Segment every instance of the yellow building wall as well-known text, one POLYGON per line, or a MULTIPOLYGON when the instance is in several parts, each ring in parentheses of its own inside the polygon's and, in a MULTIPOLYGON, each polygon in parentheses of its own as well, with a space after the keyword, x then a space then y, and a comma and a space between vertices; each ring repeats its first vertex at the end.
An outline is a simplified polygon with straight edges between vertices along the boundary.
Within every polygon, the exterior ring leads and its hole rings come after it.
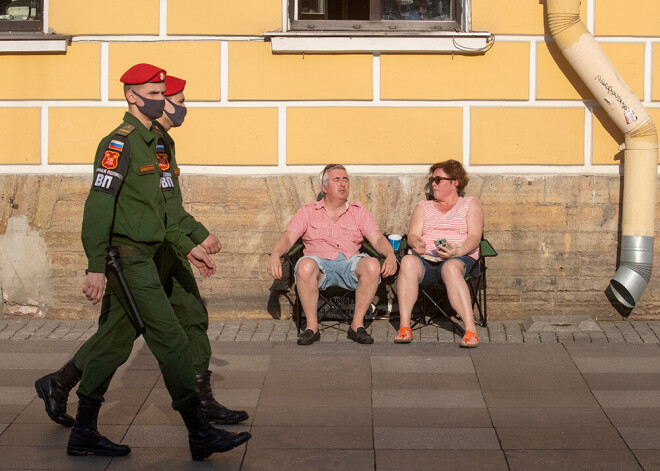
POLYGON ((135 64, 144 62, 156 65, 164 69, 170 74, 186 80, 185 96, 187 100, 208 101, 215 101, 220 99, 220 44, 216 41, 171 41, 169 42, 125 42, 111 43, 109 47, 109 95, 110 99, 124 100, 123 87, 119 79, 127 69, 135 64))
POLYGON ((655 44, 653 47, 653 60, 652 83, 652 90, 653 88, 652 96, 653 101, 660 101, 660 44, 655 44))
POLYGON ((0 86, 0 100, 23 100, 27 99, 42 100, 57 100, 100 99, 100 45, 92 43, 77 43, 70 46, 66 54, 10 54, 0 55, 0 69, 2 73, 2 86, 0 86))
POLYGON ((52 107, 49 111, 49 123, 48 162, 52 164, 93 164, 97 147, 101 139, 122 123, 122 119, 127 108, 69 107, 52 107))
MULTIPOLYGON (((472 0, 472 22, 474 31, 487 31, 497 34, 517 34, 536 35, 549 34, 544 20, 545 10, 545 2, 534 0, 472 0)), ((581 1, 581 19, 586 20, 586 0, 581 1)))
POLYGON ((200 165, 277 165, 277 108, 190 108, 184 126, 172 130, 171 135, 177 142, 176 154, 178 163, 200 165))
POLYGON ((417 164, 429 163, 446 158, 462 159, 462 110, 454 108, 371 108, 361 107, 353 108, 335 107, 329 108, 296 107, 287 110, 287 164, 324 164, 337 161, 347 164, 392 164, 396 163, 417 164))
MULTIPOLYGON (((48 152, 44 166, 89 164, 99 139, 120 122, 125 106, 119 77, 136 62, 151 62, 188 81, 184 94, 191 107, 185 127, 174 130, 182 164, 210 166, 216 174, 224 174, 223 166, 240 166, 250 175, 254 166, 277 166, 277 172, 297 171, 295 165, 318 165, 338 157, 347 163, 374 165, 411 165, 412 171, 447 154, 475 165, 511 165, 523 172, 534 172, 533 165, 584 166, 587 173, 591 163, 618 173, 620 134, 597 107, 591 119, 584 118, 593 106, 593 97, 556 48, 546 29, 544 2, 512 0, 472 0, 472 29, 494 33, 495 45, 484 54, 273 54, 263 33, 283 28, 281 0, 202 0, 194 5, 182 0, 119 0, 103 3, 78 0, 51 0, 48 4, 48 26, 59 33, 74 35, 66 53, 5 53, 0 56, 3 85, 0 89, 0 109, 6 125, 2 164, 40 163, 40 148, 48 152), (10 133, 29 128, 30 143, 10 133)), ((624 8, 619 0, 582 0, 580 17, 593 28, 602 47, 637 96, 650 105, 650 113, 657 121, 660 96, 660 1, 640 0, 624 8)))
POLYGON ((595 34, 607 36, 658 36, 658 18, 660 18, 660 3, 656 0, 636 0, 633 2, 622 2, 619 0, 595 0, 595 34))
MULTIPOLYGON (((537 73, 537 99, 543 99, 593 100, 595 99, 584 83, 566 60, 554 43, 540 43, 537 47, 538 66, 537 73)), ((629 44, 603 43, 601 47, 629 86, 638 97, 643 97, 644 89, 644 44, 629 44)))
MULTIPOLYGON (((277 165, 277 110, 273 108, 219 109, 191 108, 187 114, 185 126, 170 130, 177 143, 177 161, 181 164, 206 165, 277 165)), ((51 108, 49 123, 49 164, 92 164, 100 140, 121 124, 126 108, 113 107, 111 108, 51 108)))
POLYGON ((537 109, 494 108, 474 108, 472 112, 471 163, 477 165, 539 165, 583 165, 584 129, 584 111, 580 109, 547 108, 537 109))
POLYGON ((272 55, 269 43, 251 42, 232 42, 229 46, 229 100, 236 100, 370 100, 372 96, 372 56, 365 54, 316 55, 312 54, 272 55))
POLYGON ((381 55, 381 98, 393 100, 457 100, 499 99, 522 100, 529 98, 529 43, 501 43, 484 55, 471 56, 459 55, 381 55))
POLYGON ((40 164, 40 122, 41 110, 38 108, 0 108, 0 141, 2 145, 0 149, 0 164, 40 164))
POLYGON ((153 35, 158 34, 159 14, 159 0, 123 0, 101 1, 77 0, 50 0, 49 5, 49 24, 58 34, 77 35, 117 35, 126 34, 153 35))
MULTIPOLYGON (((603 109, 596 110, 593 122, 593 164, 618 164, 623 163, 623 156, 624 152, 619 150, 619 144, 624 143, 624 138, 623 134, 613 123, 603 109)), ((651 118, 657 126, 660 124, 660 109, 648 109, 651 118)))
POLYGON ((167 0, 167 33, 176 35, 263 35, 263 32, 277 30, 281 25, 281 0, 203 0, 193 3, 188 0, 167 0))

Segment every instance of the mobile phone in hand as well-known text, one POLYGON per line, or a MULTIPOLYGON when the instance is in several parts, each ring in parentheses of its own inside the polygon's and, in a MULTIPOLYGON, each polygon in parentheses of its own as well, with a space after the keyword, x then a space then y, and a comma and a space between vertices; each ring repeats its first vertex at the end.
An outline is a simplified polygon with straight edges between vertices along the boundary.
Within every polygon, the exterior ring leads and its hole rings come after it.
POLYGON ((440 249, 440 247, 447 249, 449 248, 448 244, 445 238, 440 238, 442 239, 435 240, 434 243, 437 249, 440 249))

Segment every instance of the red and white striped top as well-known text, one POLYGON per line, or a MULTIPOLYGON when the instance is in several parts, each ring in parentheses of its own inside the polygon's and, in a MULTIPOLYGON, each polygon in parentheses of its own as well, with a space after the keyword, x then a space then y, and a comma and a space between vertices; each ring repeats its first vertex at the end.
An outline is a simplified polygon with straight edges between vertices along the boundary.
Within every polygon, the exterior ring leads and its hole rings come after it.
MULTIPOLYGON (((426 244, 426 254, 437 256, 437 252, 434 241, 443 238, 445 238, 449 244, 460 247, 466 241, 468 234, 467 215, 470 204, 473 198, 474 197, 459 197, 458 201, 451 210, 444 214, 437 209, 431 200, 420 201, 417 205, 421 205, 424 211, 423 227, 421 237, 426 244)), ((475 259, 479 257, 479 247, 467 255, 475 259)))

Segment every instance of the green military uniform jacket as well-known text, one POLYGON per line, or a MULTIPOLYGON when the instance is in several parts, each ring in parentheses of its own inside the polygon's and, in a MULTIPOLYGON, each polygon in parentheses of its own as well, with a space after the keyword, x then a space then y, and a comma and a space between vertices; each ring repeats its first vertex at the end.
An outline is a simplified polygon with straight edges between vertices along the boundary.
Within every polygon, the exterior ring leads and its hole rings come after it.
POLYGON ((174 141, 165 129, 158 121, 153 120, 154 130, 158 135, 157 152, 158 164, 162 172, 161 183, 161 187, 165 200, 166 208, 168 217, 173 219, 178 225, 181 230, 194 242, 198 244, 202 242, 209 236, 209 232, 202 223, 199 222, 184 209, 179 180, 180 173, 175 156, 175 145, 174 141))
POLYGON ((130 245, 138 247, 146 254, 153 255, 165 239, 183 254, 188 254, 196 244, 181 231, 173 217, 166 217, 165 199, 160 188, 162 173, 156 159, 157 134, 153 130, 149 130, 135 117, 127 112, 124 116, 124 123, 100 141, 96 154, 92 186, 86 201, 83 218, 81 238, 88 260, 88 271, 96 273, 105 273, 107 251, 110 245, 130 245))

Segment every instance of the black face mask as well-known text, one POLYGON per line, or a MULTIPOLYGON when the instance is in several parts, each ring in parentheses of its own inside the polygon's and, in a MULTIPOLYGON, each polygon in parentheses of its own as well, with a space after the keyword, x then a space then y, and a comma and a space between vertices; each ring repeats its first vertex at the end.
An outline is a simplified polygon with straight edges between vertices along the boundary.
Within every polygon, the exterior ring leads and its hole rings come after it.
POLYGON ((133 91, 133 94, 140 98, 145 104, 141 106, 136 104, 139 111, 146 116, 151 119, 156 119, 162 116, 165 104, 165 100, 158 100, 148 99, 138 94, 137 92, 133 91))
POLYGON ((184 121, 185 117, 187 113, 187 109, 185 106, 181 106, 176 104, 170 100, 166 98, 166 100, 174 107, 174 111, 175 112, 171 113, 166 110, 163 111, 172 123, 173 127, 178 127, 182 125, 184 121))

